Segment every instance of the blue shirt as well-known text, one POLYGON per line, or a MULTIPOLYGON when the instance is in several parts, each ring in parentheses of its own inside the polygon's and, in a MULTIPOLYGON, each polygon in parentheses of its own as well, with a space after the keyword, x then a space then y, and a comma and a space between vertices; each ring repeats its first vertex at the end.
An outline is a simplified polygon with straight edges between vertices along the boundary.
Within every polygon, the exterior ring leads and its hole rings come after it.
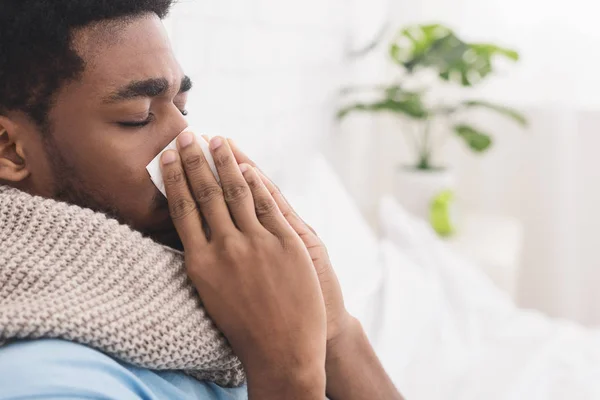
POLYGON ((148 370, 117 361, 102 353, 85 346, 66 341, 46 339, 42 340, 14 342, 0 348, 0 400, 49 399, 81 399, 150 400, 173 399, 190 400, 194 399, 221 400, 247 400, 247 388, 225 389, 211 383, 198 381, 180 372, 161 372, 148 370))

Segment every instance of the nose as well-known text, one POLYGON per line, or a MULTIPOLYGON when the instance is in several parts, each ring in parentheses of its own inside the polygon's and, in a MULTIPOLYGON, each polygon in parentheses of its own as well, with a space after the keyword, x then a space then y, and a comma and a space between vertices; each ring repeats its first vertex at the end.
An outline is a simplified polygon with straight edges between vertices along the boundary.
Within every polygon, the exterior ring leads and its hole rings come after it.
POLYGON ((167 144, 173 140, 184 130, 189 126, 187 120, 178 107, 171 103, 170 107, 170 111, 173 115, 173 122, 169 125, 173 127, 171 133, 170 131, 171 136, 171 140, 167 144))
POLYGON ((188 122, 186 118, 178 107, 173 104, 171 104, 171 108, 172 108, 176 119, 174 125, 175 126, 176 126, 178 130, 178 134, 182 132, 184 129, 188 127, 188 122))
POLYGON ((162 132, 162 134, 158 144, 160 147, 155 149, 156 155, 174 140, 188 127, 188 123, 185 117, 177 107, 173 103, 169 109, 169 113, 168 122, 162 132))

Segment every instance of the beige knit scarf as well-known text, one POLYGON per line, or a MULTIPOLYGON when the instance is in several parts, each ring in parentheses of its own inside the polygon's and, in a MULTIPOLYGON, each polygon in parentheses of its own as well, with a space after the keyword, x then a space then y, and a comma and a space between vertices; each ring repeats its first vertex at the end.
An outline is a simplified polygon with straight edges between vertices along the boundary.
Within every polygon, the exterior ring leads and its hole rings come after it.
POLYGON ((240 386, 246 380, 241 364, 202 307, 199 297, 186 276, 182 254, 158 244, 125 226, 99 213, 31 195, 0 185, 0 344, 17 339, 58 338, 83 344, 103 352, 116 359, 141 367, 156 370, 181 370, 200 380, 208 380, 227 387, 240 386))

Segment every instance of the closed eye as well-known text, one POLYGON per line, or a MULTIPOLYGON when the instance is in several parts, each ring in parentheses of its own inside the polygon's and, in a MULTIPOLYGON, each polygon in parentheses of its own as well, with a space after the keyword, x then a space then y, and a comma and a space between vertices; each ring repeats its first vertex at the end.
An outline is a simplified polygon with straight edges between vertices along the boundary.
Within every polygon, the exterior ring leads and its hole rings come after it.
MULTIPOLYGON (((147 119, 146 119, 142 121, 128 121, 118 122, 118 125, 125 128, 139 128, 144 127, 150 124, 154 119, 154 114, 150 113, 147 119)), ((187 116, 189 111, 185 110, 180 110, 181 114, 185 116, 187 116)))
POLYGON ((132 121, 118 122, 119 125, 126 128, 138 128, 146 126, 151 123, 154 118, 154 114, 149 114, 148 118, 146 120, 142 121, 132 121))

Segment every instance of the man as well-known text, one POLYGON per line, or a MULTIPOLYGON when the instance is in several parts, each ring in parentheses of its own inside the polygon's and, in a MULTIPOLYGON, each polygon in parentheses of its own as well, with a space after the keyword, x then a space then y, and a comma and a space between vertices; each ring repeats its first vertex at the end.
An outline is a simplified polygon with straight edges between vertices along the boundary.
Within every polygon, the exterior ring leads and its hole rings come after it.
MULTIPOLYGON (((216 137, 210 142, 223 188, 217 184, 193 135, 185 134, 178 137, 178 150, 165 153, 161 160, 169 201, 161 195, 150 180, 144 167, 186 127, 186 99, 192 84, 175 59, 161 22, 171 6, 171 0, 0 0, 0 202, 6 209, 0 211, 0 240, 0 276, 10 288, 0 300, 0 345, 0 390, 0 399, 25 398, 209 399, 214 398, 314 399, 396 399, 401 398, 379 363, 359 323, 345 311, 340 289, 323 245, 286 202, 277 189, 232 142, 216 137), (244 367, 248 386, 227 389, 211 383, 211 371, 200 371, 196 378, 159 361, 160 368, 148 368, 139 346, 151 346, 162 337, 140 330, 144 343, 127 336, 128 322, 156 330, 165 326, 149 312, 139 321, 127 320, 126 304, 116 311, 104 305, 103 295, 119 284, 104 282, 93 274, 110 265, 114 274, 128 275, 130 271, 112 267, 127 262, 133 274, 144 254, 130 255, 139 243, 172 263, 175 258, 98 215, 102 213, 165 246, 185 251, 185 270, 211 318, 221 330, 244 367), (66 300, 40 289, 62 278, 75 293, 79 284, 98 292, 83 303, 70 296, 63 316, 34 310, 33 302, 66 300), (76 215, 78 227, 102 227, 107 243, 113 229, 129 239, 88 255, 91 230, 55 237, 54 232, 67 232, 76 215), (53 335, 22 327, 36 322, 21 319, 19 306, 44 321, 54 320, 53 335), (100 338, 88 329, 96 319, 112 323, 114 336, 100 338), (92 256, 95 264, 81 263, 87 278, 67 279, 63 271, 92 256), (23 241, 26 233, 35 237, 42 223, 35 219, 51 222, 33 246, 23 241), (62 263, 46 262, 49 253, 62 263), (19 232, 14 222, 23 220, 23 231, 19 232), (133 355, 124 361, 113 354, 133 355), (40 278, 49 267, 54 275, 40 278), (94 278, 102 290, 88 284, 94 278), (95 211, 89 213, 66 203, 95 211), (21 283, 31 277, 26 290, 21 283), (28 254, 19 254, 27 246, 28 254)), ((174 297, 150 281, 136 290, 130 302, 155 290, 148 299, 174 297)), ((230 372, 212 380, 232 383, 235 362, 219 367, 230 372)), ((201 345, 202 355, 214 360, 228 359, 216 350, 201 345)), ((178 342, 185 340, 174 325, 170 331, 161 330, 178 342)), ((167 360, 174 358, 167 341, 159 349, 167 360)), ((174 293, 182 294, 182 283, 174 293)))

